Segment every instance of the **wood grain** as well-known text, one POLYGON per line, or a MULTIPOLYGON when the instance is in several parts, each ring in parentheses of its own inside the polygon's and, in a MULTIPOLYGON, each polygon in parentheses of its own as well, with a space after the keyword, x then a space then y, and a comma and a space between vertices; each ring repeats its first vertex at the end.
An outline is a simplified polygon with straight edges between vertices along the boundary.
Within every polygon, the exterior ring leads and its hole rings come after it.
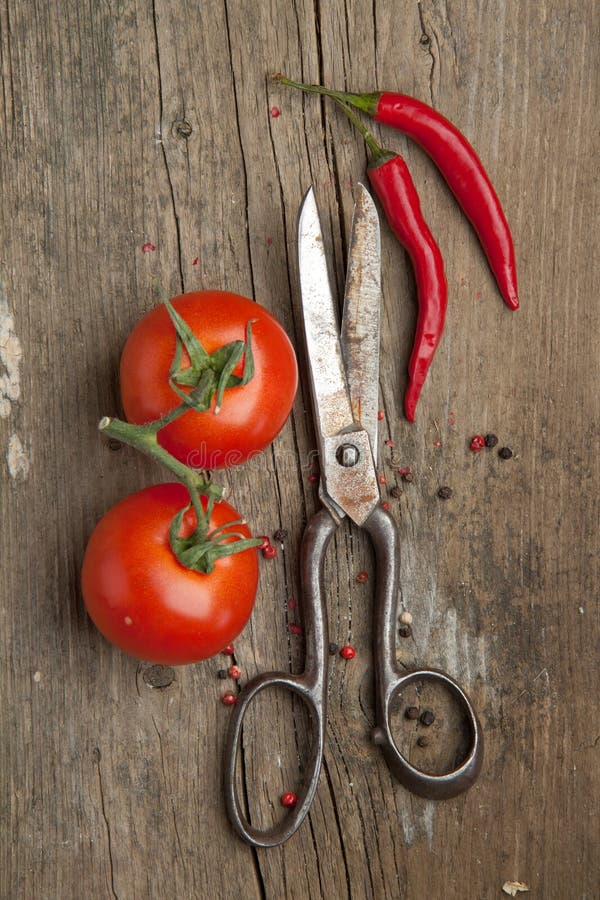
MULTIPOLYGON (((1 618, 0 897, 7 898, 411 898, 494 898, 506 879, 528 882, 531 898, 593 898, 600 887, 597 818, 600 782, 598 708, 599 359, 598 140, 600 16, 597 3, 346 0, 342 3, 132 0, 95 3, 0 0, 0 181, 1 449, 1 618), (331 640, 357 646, 356 660, 331 659, 328 744, 319 791, 308 822, 284 847, 256 853, 233 837, 224 813, 220 781, 227 712, 220 702, 219 659, 159 674, 108 646, 87 619, 80 594, 79 571, 87 537, 101 514, 121 497, 164 476, 127 447, 114 452, 96 433, 99 416, 119 410, 117 372, 120 349, 135 320, 158 302, 158 292, 218 287, 251 295, 279 317, 302 356, 295 250, 297 206, 309 182, 315 185, 338 287, 342 287, 353 186, 365 173, 363 142, 329 103, 279 88, 267 76, 274 71, 357 91, 391 86, 431 103, 465 131, 487 167, 507 212, 517 247, 522 309, 513 315, 504 308, 475 237, 440 176, 419 148, 397 133, 375 131, 386 145, 404 153, 446 261, 450 298, 446 330, 412 427, 400 414, 415 315, 414 283, 405 254, 383 228, 384 282, 380 465, 393 487, 397 465, 411 465, 417 476, 391 504, 402 534, 402 602, 414 615, 414 637, 399 646, 401 662, 439 664, 467 686, 482 716, 488 754, 480 782, 466 797, 436 805, 411 796, 393 782, 368 733, 372 723, 370 610, 373 563, 367 540, 354 529, 340 529, 327 560, 331 640), (469 436, 491 430, 516 453, 510 462, 468 452, 469 436), (454 488, 450 502, 436 498, 441 484, 454 488), (354 581, 362 568, 372 576, 365 586, 354 581)), ((263 564, 256 610, 235 651, 245 677, 274 667, 301 669, 302 640, 290 633, 286 600, 297 595, 297 546, 317 501, 308 477, 314 446, 307 384, 303 378, 292 417, 270 450, 222 479, 257 533, 290 532, 277 560, 263 564)), ((244 762, 251 816, 265 824, 280 816, 279 794, 297 784, 306 723, 302 709, 277 693, 258 702, 245 737, 244 762)), ((415 747, 416 731, 404 735, 414 759, 439 763, 454 736, 446 713, 438 716, 427 752, 415 747)), ((422 690, 416 701, 443 710, 442 699, 422 690)))

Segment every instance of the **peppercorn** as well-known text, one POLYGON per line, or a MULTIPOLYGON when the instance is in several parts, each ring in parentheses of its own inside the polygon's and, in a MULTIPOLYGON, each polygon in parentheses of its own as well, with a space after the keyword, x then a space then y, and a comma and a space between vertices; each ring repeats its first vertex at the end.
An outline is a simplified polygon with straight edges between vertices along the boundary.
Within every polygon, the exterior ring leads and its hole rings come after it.
POLYGON ((339 646, 331 641, 328 648, 330 656, 331 655, 336 655, 339 651, 339 646))
POLYGON ((490 433, 485 436, 485 446, 490 449, 495 447, 498 443, 498 439, 496 435, 492 433, 490 433))
POLYGON ((262 541, 262 542, 258 547, 257 549, 261 550, 265 550, 266 548, 270 546, 270 538, 266 535, 262 535, 258 536, 262 541))
POLYGON ((228 673, 229 677, 236 680, 240 678, 242 673, 240 667, 233 665, 229 667, 228 673))
POLYGON ((278 529, 273 535, 273 539, 278 542, 283 543, 287 539, 288 535, 288 531, 285 529, 278 529))
POLYGON ((402 495, 402 489, 397 486, 393 486, 390 491, 390 495, 395 499, 399 499, 402 495))
POLYGON ((429 738, 423 735, 422 735, 417 738, 417 745, 422 748, 427 747, 429 744, 429 738))
POLYGON ((274 559, 277 555, 277 548, 269 543, 270 544, 262 549, 262 554, 265 559, 274 559))
POLYGON ((298 635, 302 633, 302 628, 299 624, 292 623, 289 627, 290 633, 293 634, 298 635))
POLYGON ((219 669, 217 673, 218 678, 223 680, 227 678, 228 676, 228 671, 225 669, 219 669))
POLYGON ((235 704, 237 700, 236 695, 229 691, 222 695, 221 700, 222 703, 227 706, 231 706, 235 704))
POLYGON ((404 482, 408 483, 412 483, 414 480, 414 476, 412 472, 409 471, 402 474, 402 478, 404 482))
POLYGON ((383 485, 387 484, 387 480, 385 475, 384 474, 380 474, 378 477, 379 482, 382 486, 383 485))
POLYGON ((412 633, 412 627, 408 624, 404 624, 399 629, 399 635, 403 638, 407 638, 411 637, 412 633))
POLYGON ((421 714, 420 719, 421 723, 425 726, 430 726, 435 720, 435 716, 433 712, 429 710, 426 710, 421 714))
POLYGON ((368 573, 365 571, 360 571, 356 577, 356 581, 359 583, 366 583, 368 579, 368 573))
POLYGON ((385 511, 389 511, 390 507, 390 503, 387 501, 381 501, 381 506, 385 511))
POLYGON ((411 625, 413 621, 413 616, 409 611, 403 610, 400 615, 399 618, 400 623, 404 625, 411 625))
POLYGON ((350 645, 346 645, 340 650, 340 654, 344 659, 349 660, 355 657, 356 653, 355 648, 350 645))
POLYGON ((235 644, 231 643, 224 648, 222 652, 224 655, 228 655, 230 656, 234 654, 234 645, 235 644))
POLYGON ((450 499, 453 493, 452 489, 448 486, 443 486, 438 489, 437 495, 440 499, 445 500, 450 499))
POLYGON ((416 720, 419 716, 419 709, 415 706, 408 706, 405 711, 405 717, 410 720, 416 720))
POLYGON ((499 457, 504 460, 510 459, 513 455, 513 451, 507 447, 502 447, 498 452, 499 457))
POLYGON ((470 448, 472 452, 477 453, 479 452, 486 446, 484 437, 480 435, 476 435, 472 437, 470 444, 470 448))
POLYGON ((383 410, 378 410, 377 417, 379 421, 382 421, 384 418, 384 414, 383 410))
POLYGON ((282 794, 280 799, 283 806, 287 808, 292 808, 296 806, 297 802, 297 795, 293 792, 287 792, 282 794))

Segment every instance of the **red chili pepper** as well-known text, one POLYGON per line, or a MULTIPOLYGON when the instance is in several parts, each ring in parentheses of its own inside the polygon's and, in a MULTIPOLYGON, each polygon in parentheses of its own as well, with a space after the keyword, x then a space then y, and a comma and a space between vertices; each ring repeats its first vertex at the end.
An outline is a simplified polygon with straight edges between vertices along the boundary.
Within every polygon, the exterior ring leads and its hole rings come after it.
POLYGON ((407 95, 389 92, 381 92, 357 94, 334 91, 315 85, 303 85, 275 75, 281 83, 312 92, 328 95, 339 101, 350 104, 383 124, 396 128, 415 140, 435 163, 475 230, 485 252, 503 298, 509 309, 516 310, 519 306, 514 249, 510 230, 500 202, 485 170, 474 149, 464 135, 447 119, 425 103, 407 95))

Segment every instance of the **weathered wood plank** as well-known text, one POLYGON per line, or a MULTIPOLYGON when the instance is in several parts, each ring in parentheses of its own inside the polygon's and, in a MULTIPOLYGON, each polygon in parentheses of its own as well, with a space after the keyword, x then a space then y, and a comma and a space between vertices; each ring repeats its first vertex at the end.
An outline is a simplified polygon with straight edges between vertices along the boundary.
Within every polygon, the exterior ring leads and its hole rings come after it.
MULTIPOLYGON (((0 641, 2 692, 0 891, 1 897, 464 897, 497 897, 505 879, 526 880, 534 898, 593 897, 600 881, 594 816, 599 790, 597 717, 599 461, 598 264, 598 178, 595 160, 600 92, 594 53, 600 34, 598 4, 347 1, 335 4, 140 2, 41 4, 1 0, 0 306, 2 499, 0 641), (98 417, 118 409, 117 367, 120 348, 136 319, 158 302, 158 293, 219 286, 253 296, 279 317, 302 355, 295 249, 297 206, 309 182, 315 185, 340 290, 355 181, 365 176, 363 142, 330 104, 273 86, 267 75, 277 70, 351 89, 398 88, 433 104, 463 128, 488 168, 514 230, 523 308, 514 316, 504 309, 476 239, 433 165, 416 146, 394 132, 373 131, 406 157, 446 262, 450 298, 446 330, 420 404, 418 422, 410 427, 399 414, 415 317, 414 284, 405 255, 383 228, 384 277, 381 462, 391 488, 398 476, 383 438, 395 440, 394 459, 417 473, 392 507, 402 534, 402 602, 414 615, 414 640, 400 642, 401 662, 438 664, 466 685, 482 714, 488 753, 480 782, 468 796, 437 805, 414 798, 394 783, 368 736, 372 722, 370 609, 374 562, 365 537, 345 526, 327 558, 332 640, 358 647, 352 664, 331 658, 328 752, 311 818, 285 847, 255 853, 234 838, 224 815, 220 782, 226 711, 219 702, 218 660, 176 670, 163 688, 153 687, 150 669, 110 648, 87 621, 80 596, 79 569, 87 537, 101 513, 123 495, 164 476, 126 447, 113 453, 95 432, 98 417), (511 461, 467 451, 470 434, 494 430, 516 453, 511 461), (454 488, 447 504, 435 496, 441 483, 454 488), (354 581, 362 568, 372 576, 365 586, 354 581)), ((302 383, 292 417, 270 451, 222 479, 257 533, 290 532, 277 560, 264 564, 253 621, 235 647, 245 677, 268 668, 302 666, 301 638, 290 634, 286 599, 297 596, 297 546, 317 496, 307 479, 314 442, 306 382, 302 383)), ((266 823, 280 816, 279 793, 295 784, 306 725, 302 710, 280 695, 259 700, 245 738, 244 759, 252 816, 266 823)), ((422 689, 417 700, 439 712, 426 752, 398 720, 411 754, 432 764, 451 751, 453 721, 441 698, 422 689)))

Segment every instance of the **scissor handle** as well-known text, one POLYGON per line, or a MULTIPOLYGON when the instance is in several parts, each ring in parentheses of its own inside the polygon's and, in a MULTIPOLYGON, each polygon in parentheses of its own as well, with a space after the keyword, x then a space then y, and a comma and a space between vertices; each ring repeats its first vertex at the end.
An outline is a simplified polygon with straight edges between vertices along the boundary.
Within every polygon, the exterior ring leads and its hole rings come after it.
POLYGON ((308 812, 318 785, 324 748, 325 717, 320 707, 320 689, 309 686, 305 675, 291 676, 285 673, 272 672, 260 675, 248 682, 238 696, 230 722, 226 745, 224 774, 226 806, 229 818, 234 828, 245 841, 256 847, 271 847, 285 842, 300 826, 308 812), (306 705, 310 714, 312 737, 310 753, 306 772, 296 805, 291 809, 283 820, 272 828, 264 831, 252 826, 248 820, 240 802, 236 785, 236 764, 244 718, 253 699, 265 689, 277 686, 295 692, 306 705))
POLYGON ((248 682, 238 696, 230 721, 225 750, 224 783, 227 810, 231 823, 241 837, 255 847, 270 847, 283 843, 298 829, 308 812, 318 784, 323 756, 327 697, 327 656, 328 636, 326 606, 323 578, 323 567, 326 550, 337 524, 325 507, 311 518, 304 533, 301 549, 301 591, 306 652, 304 673, 296 676, 281 672, 271 672, 260 675, 248 682), (299 791, 296 805, 288 813, 284 820, 269 830, 263 831, 252 826, 242 809, 236 787, 236 761, 241 739, 243 720, 251 702, 261 691, 274 686, 282 687, 298 694, 309 710, 313 738, 306 773, 299 791))
POLYGON ((477 715, 467 695, 452 677, 435 669, 425 669, 404 673, 398 671, 395 655, 395 635, 397 623, 398 563, 398 534, 395 520, 379 505, 363 524, 371 536, 377 560, 377 580, 375 594, 374 651, 376 710, 376 725, 373 731, 373 739, 382 749, 391 772, 411 792, 429 799, 446 799, 456 796, 471 787, 478 775, 483 761, 483 737, 477 715), (391 731, 391 709, 394 698, 411 683, 420 679, 442 684, 451 694, 465 714, 470 734, 467 756, 458 767, 449 772, 438 775, 429 774, 413 766, 398 750, 391 731))

